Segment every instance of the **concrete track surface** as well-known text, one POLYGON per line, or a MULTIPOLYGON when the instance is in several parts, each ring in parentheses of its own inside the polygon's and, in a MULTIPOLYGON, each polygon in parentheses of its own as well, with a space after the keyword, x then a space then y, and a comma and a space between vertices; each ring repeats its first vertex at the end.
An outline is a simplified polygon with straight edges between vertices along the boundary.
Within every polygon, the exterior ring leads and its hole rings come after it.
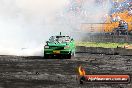
POLYGON ((110 55, 93 54, 81 53, 77 53, 75 58, 69 59, 43 59, 43 57, 30 57, 10 56, 0 56, 0 88, 132 88, 132 82, 131 82, 128 84, 97 84, 91 83, 93 84, 87 83, 82 85, 78 83, 77 79, 78 71, 77 69, 79 65, 82 65, 85 69, 87 74, 95 74, 99 73, 105 74, 109 73, 110 74, 130 74, 132 78, 132 56, 128 56, 110 55))

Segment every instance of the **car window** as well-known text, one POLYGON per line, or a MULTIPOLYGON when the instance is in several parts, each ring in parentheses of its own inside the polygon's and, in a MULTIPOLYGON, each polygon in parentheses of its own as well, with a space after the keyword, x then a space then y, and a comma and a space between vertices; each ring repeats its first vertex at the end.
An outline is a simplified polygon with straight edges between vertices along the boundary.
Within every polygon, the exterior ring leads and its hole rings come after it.
POLYGON ((57 43, 70 42, 71 40, 69 36, 52 36, 49 40, 49 42, 53 43, 57 43))

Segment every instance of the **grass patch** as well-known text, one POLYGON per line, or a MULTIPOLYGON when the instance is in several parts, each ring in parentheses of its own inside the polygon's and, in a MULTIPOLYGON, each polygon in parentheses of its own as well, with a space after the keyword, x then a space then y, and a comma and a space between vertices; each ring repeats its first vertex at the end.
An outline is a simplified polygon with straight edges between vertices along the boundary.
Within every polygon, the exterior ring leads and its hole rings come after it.
POLYGON ((76 46, 80 46, 93 47, 97 47, 110 48, 117 48, 117 46, 119 47, 123 47, 129 44, 127 43, 113 43, 109 42, 103 43, 99 42, 101 43, 95 42, 76 42, 76 46))

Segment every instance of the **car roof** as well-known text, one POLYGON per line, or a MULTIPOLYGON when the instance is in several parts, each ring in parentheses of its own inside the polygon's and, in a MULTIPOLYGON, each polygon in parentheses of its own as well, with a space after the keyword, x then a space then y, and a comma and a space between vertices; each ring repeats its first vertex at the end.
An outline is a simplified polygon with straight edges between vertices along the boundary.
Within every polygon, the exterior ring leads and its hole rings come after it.
POLYGON ((71 37, 69 36, 58 35, 56 36, 50 36, 53 37, 71 37))

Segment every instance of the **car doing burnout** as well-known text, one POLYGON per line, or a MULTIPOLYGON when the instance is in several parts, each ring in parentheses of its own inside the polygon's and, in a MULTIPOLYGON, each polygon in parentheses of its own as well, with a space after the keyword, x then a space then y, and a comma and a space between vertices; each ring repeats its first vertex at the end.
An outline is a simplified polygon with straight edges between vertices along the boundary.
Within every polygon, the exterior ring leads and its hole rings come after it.
POLYGON ((65 36, 61 35, 61 33, 60 31, 60 35, 56 36, 51 36, 49 40, 50 41, 45 42, 47 43, 44 47, 44 57, 47 58, 51 58, 57 56, 61 57, 62 59, 62 57, 65 58, 69 58, 69 59, 73 56, 75 55, 75 43, 73 39, 74 38, 72 38, 69 36, 65 36))

